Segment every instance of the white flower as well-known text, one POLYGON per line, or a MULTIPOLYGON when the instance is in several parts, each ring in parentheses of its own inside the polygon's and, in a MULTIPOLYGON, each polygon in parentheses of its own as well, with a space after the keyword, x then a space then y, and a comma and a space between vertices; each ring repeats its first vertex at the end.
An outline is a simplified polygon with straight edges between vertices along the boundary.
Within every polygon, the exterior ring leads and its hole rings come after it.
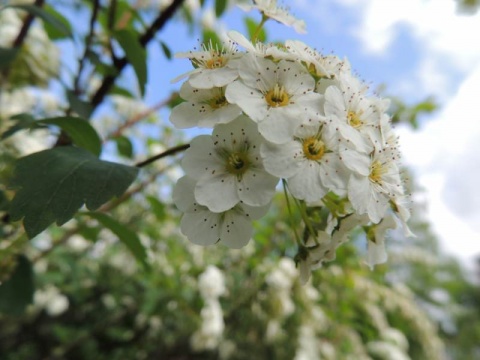
POLYGON ((298 63, 285 60, 276 63, 268 59, 261 58, 246 54, 239 63, 239 71, 240 79, 227 86, 226 95, 228 101, 236 104, 253 120, 258 123, 258 130, 266 140, 278 144, 290 141, 296 129, 302 124, 312 118, 317 117, 321 109, 321 95, 313 92, 315 85, 315 81, 303 66, 298 63))
POLYGON ((238 59, 241 55, 237 50, 233 43, 226 44, 222 49, 216 48, 211 43, 208 45, 203 45, 202 51, 180 53, 176 54, 176 58, 189 58, 194 66, 195 69, 174 79, 173 82, 180 80, 186 76, 190 76, 188 80, 193 87, 199 89, 208 89, 214 87, 222 87, 227 85, 237 78, 238 74, 235 64, 233 60, 238 59))
POLYGON ((64 295, 60 293, 59 289, 55 286, 49 285, 45 289, 37 290, 34 295, 34 304, 40 308, 44 308, 48 315, 54 317, 60 315, 68 310, 69 304, 68 298, 64 295))
POLYGON ((296 18, 289 13, 288 9, 277 6, 277 0, 254 0, 254 5, 240 4, 237 5, 245 11, 249 11, 255 8, 259 10, 263 15, 267 17, 275 20, 285 25, 293 27, 297 33, 305 33, 306 31, 305 26, 306 28, 305 22, 296 18))
POLYGON ((263 140, 257 130, 256 124, 243 115, 230 123, 217 125, 214 130, 212 136, 204 135, 194 138, 191 143, 191 147, 186 151, 182 164, 187 175, 198 180, 195 189, 195 198, 199 204, 206 206, 211 212, 222 212, 230 209, 240 202, 252 206, 262 206, 268 204, 273 197, 278 179, 264 170, 260 154, 260 146, 263 140))
POLYGON ((369 174, 365 176, 357 173, 352 173, 348 186, 348 197, 354 209, 360 214, 367 214, 373 223, 377 223, 382 219, 388 208, 389 200, 394 197, 403 195, 403 188, 398 168, 393 158, 385 151, 375 151, 370 158, 369 174))
POLYGON ((206 306, 201 310, 202 326, 194 333, 190 339, 190 344, 193 350, 196 351, 212 350, 218 347, 219 344, 222 337, 225 325, 223 318, 223 313, 220 304, 216 301, 207 301, 206 306))
POLYGON ((334 230, 331 235, 323 231, 319 231, 317 235, 316 242, 311 237, 305 246, 299 249, 299 253, 296 257, 297 265, 300 271, 300 279, 303 284, 307 282, 311 275, 311 271, 320 267, 323 262, 335 260, 336 254, 336 249, 341 245, 347 241, 352 230, 358 226, 364 225, 368 223, 368 217, 364 215, 352 214, 338 220, 341 223, 334 230))
POLYGON ((206 246, 220 242, 231 248, 240 248, 246 245, 251 238, 253 231, 252 221, 258 219, 266 213, 268 206, 258 207, 252 207, 240 203, 228 211, 216 213, 211 212, 207 207, 199 205, 195 199, 194 194, 195 180, 185 176, 178 181, 174 189, 173 196, 174 201, 177 206, 184 214, 181 221, 181 232, 193 243, 206 246))
POLYGON ((370 267, 371 271, 375 265, 387 262, 387 254, 385 250, 385 235, 387 230, 396 228, 396 223, 393 216, 388 216, 383 219, 379 224, 373 225, 370 228, 367 233, 367 247, 366 264, 370 267))
POLYGON ((201 293, 203 298, 208 300, 211 299, 216 299, 222 295, 226 292, 224 275, 218 268, 210 264, 205 271, 200 275, 198 283, 199 287, 201 293))
POLYGON ((346 195, 347 182, 349 174, 343 166, 337 151, 338 145, 333 139, 325 137, 322 123, 307 125, 302 125, 296 129, 293 140, 284 144, 263 143, 261 149, 261 153, 266 170, 273 175, 287 179, 289 189, 294 197, 309 202, 319 201, 330 190, 339 195, 346 195))
POLYGON ((380 147, 384 146, 380 128, 381 113, 379 107, 384 106, 380 99, 375 101, 364 94, 365 89, 358 84, 358 81, 353 81, 354 77, 350 76, 343 76, 341 80, 342 87, 341 89, 336 86, 329 86, 325 92, 325 115, 328 120, 332 122, 330 129, 336 129, 333 134, 351 142, 356 150, 369 154, 373 150, 373 146, 380 147))
POLYGON ((221 123, 227 123, 233 120, 242 114, 242 110, 237 105, 229 104, 225 97, 225 87, 219 88, 215 87, 208 89, 199 89, 193 88, 187 80, 182 86, 180 90, 180 96, 187 101, 180 104, 173 109, 170 116, 170 121, 179 129, 189 128, 197 126, 211 128, 215 125, 221 123))

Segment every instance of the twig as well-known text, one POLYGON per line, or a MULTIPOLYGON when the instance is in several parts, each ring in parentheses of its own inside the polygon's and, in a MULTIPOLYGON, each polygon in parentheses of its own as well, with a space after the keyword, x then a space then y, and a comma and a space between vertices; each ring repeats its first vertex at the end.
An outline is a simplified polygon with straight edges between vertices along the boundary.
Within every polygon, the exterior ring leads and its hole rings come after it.
POLYGON ((166 99, 159 102, 150 108, 136 115, 129 119, 117 129, 105 137, 105 141, 121 136, 126 129, 131 127, 151 114, 157 111, 167 105, 178 97, 178 93, 174 93, 166 99))
MULTIPOLYGON (((146 31, 139 39, 140 44, 144 47, 150 42, 158 31, 161 30, 168 20, 172 17, 176 10, 180 7, 184 0, 174 0, 171 5, 166 8, 154 21, 146 31)), ((120 74, 128 63, 127 57, 122 57, 114 65, 117 71, 113 74, 105 77, 102 84, 92 98, 91 103, 93 109, 95 109, 103 100, 120 74)))
POLYGON ((169 149, 161 153, 151 157, 143 161, 136 164, 135 165, 136 167, 141 168, 151 163, 164 157, 176 154, 178 152, 184 151, 190 147, 190 144, 184 144, 169 149))
POLYGON ((79 65, 77 75, 74 81, 74 91, 77 96, 80 92, 79 85, 81 76, 85 63, 86 58, 87 58, 94 35, 94 28, 96 20, 98 16, 100 5, 99 0, 94 0, 94 1, 89 27, 89 31, 87 36, 85 40, 85 45, 84 52, 82 56, 79 60, 79 65))
MULTIPOLYGON (((20 31, 13 43, 13 48, 20 48, 27 35, 30 27, 35 17, 35 15, 31 13, 29 13, 26 18, 20 31)), ((42 7, 45 1, 46 0, 36 0, 33 5, 38 7, 42 7)))

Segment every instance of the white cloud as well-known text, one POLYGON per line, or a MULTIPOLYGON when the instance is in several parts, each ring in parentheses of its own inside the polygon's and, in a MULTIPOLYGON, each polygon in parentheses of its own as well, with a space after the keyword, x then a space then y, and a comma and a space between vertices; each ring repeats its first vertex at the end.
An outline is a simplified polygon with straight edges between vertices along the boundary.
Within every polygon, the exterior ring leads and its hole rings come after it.
POLYGON ((419 182, 425 189, 427 195, 428 209, 428 215, 435 231, 439 236, 446 249, 463 258, 471 260, 473 256, 480 254, 480 193, 479 189, 480 179, 480 122, 477 115, 478 101, 478 89, 480 89, 480 64, 463 83, 456 94, 440 113, 418 131, 412 131, 407 128, 398 128, 401 138, 402 147, 406 164, 413 167, 419 182))

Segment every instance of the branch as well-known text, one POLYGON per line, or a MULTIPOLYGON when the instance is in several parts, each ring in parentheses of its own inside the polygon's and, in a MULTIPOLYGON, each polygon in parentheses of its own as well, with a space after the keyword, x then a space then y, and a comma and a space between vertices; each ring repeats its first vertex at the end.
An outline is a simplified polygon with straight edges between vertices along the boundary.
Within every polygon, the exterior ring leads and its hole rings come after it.
POLYGON ((94 1, 89 27, 89 32, 86 38, 84 52, 82 56, 79 60, 79 66, 78 70, 77 75, 74 81, 74 91, 76 95, 79 95, 80 90, 79 85, 81 74, 83 70, 85 63, 94 35, 94 28, 96 20, 97 19, 100 7, 100 0, 94 0, 94 1))
POLYGON ((190 144, 184 144, 168 149, 161 153, 156 155, 134 165, 137 166, 135 167, 141 168, 155 161, 167 156, 173 155, 179 152, 187 150, 190 146, 190 144))
MULTIPOLYGON (((35 17, 36 16, 31 13, 30 12, 27 16, 19 33, 13 44, 13 48, 20 48, 27 35, 30 27, 35 17)), ((45 1, 46 0, 36 0, 33 5, 38 7, 42 7, 45 1)))
POLYGON ((174 93, 166 99, 161 101, 155 105, 148 109, 127 120, 125 123, 120 126, 113 132, 106 136, 105 141, 121 136, 126 129, 131 127, 151 114, 157 111, 165 106, 178 97, 178 93, 174 93))
MULTIPOLYGON (((174 0, 171 5, 166 8, 154 21, 144 34, 139 39, 140 44, 144 47, 151 41, 156 33, 161 30, 168 20, 172 17, 175 12, 182 4, 184 0, 174 0)), ((123 57, 114 64, 116 71, 115 75, 109 75, 105 77, 102 84, 92 98, 91 103, 93 109, 95 109, 103 100, 120 74, 128 63, 127 57, 123 57)))

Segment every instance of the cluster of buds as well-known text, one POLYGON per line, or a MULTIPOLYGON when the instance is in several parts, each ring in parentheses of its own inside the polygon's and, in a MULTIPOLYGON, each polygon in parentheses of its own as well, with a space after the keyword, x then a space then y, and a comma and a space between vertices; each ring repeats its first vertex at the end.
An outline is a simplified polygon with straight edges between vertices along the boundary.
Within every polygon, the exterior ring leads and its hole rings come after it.
POLYGON ((221 47, 210 44, 201 50, 177 55, 190 59, 194 67, 180 89, 180 95, 185 101, 172 110, 170 121, 178 128, 213 128, 212 134, 195 137, 181 162, 186 176, 179 180, 174 190, 174 202, 183 213, 180 229, 193 243, 207 245, 219 242, 233 248, 240 248, 247 244, 253 233, 252 222, 265 214, 281 179, 289 206, 297 206, 305 225, 303 237, 295 234, 299 249, 296 259, 306 280, 311 269, 335 257, 335 249, 345 241, 353 228, 360 226, 366 230, 368 245, 367 262, 371 265, 385 261, 384 230, 395 227, 394 217, 402 223, 406 233, 410 233, 406 224, 409 214, 398 162, 400 157, 397 138, 393 133, 388 113, 389 101, 369 93, 369 87, 354 75, 347 60, 333 55, 324 55, 300 41, 289 40, 280 45, 251 42, 238 32, 228 32, 230 40, 221 47), (240 45, 245 51, 237 50, 240 45))

